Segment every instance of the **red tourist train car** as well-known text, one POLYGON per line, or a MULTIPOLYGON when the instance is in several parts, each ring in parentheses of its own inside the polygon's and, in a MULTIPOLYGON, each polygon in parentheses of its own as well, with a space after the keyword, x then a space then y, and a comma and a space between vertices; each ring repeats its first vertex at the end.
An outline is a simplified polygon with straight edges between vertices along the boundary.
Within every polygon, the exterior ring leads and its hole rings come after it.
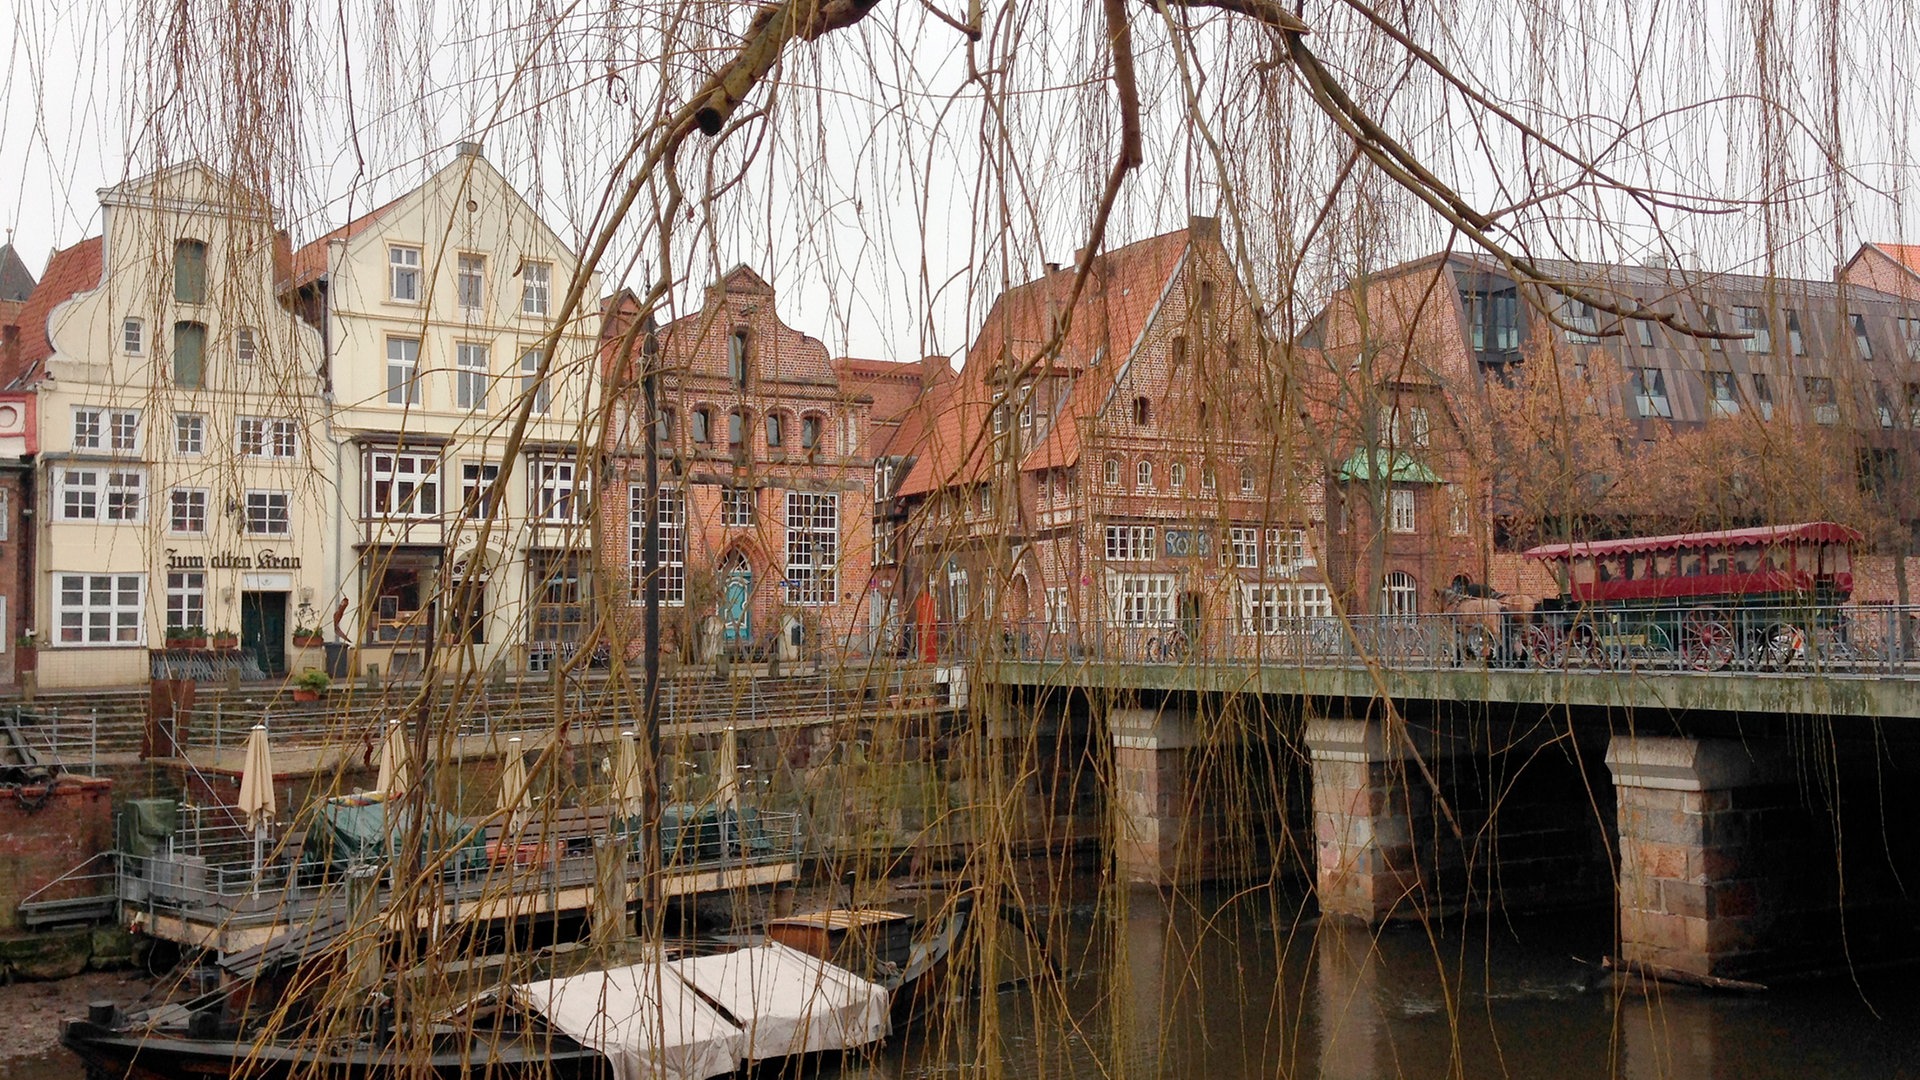
POLYGON ((1838 608, 1852 592, 1852 548, 1863 536, 1846 525, 1820 521, 1788 525, 1544 545, 1526 551, 1524 556, 1551 564, 1562 596, 1541 603, 1526 631, 1523 647, 1529 660, 1538 666, 1678 662, 1699 670, 1718 670, 1737 661, 1759 667, 1780 667, 1805 654, 1809 632, 1833 642, 1838 608))

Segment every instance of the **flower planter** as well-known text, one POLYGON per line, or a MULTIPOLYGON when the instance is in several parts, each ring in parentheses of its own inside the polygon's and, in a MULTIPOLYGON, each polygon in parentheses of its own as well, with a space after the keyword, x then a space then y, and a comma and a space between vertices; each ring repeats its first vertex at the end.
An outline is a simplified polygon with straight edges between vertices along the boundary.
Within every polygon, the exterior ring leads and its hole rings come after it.
POLYGON ((319 695, 318 691, 304 688, 295 688, 292 693, 293 700, 297 703, 308 703, 318 701, 319 695))
POLYGON ((167 638, 167 647, 171 649, 206 649, 208 642, 206 637, 188 637, 186 638, 167 638))
POLYGON ((239 648, 239 638, 236 634, 231 636, 214 636, 211 640, 211 644, 214 649, 230 650, 239 648))
POLYGON ((317 634, 311 635, 303 635, 295 634, 292 639, 294 646, 304 648, 320 648, 324 646, 325 640, 323 636, 317 634))

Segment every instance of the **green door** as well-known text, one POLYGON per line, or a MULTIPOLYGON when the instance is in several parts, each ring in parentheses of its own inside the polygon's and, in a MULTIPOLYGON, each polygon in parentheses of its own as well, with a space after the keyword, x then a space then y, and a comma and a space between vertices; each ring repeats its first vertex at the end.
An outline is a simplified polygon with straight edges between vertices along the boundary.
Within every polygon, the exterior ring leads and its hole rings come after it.
POLYGON ((286 674, 287 606, 288 594, 284 592, 242 592, 241 627, 241 647, 249 652, 265 675, 276 676, 286 674))

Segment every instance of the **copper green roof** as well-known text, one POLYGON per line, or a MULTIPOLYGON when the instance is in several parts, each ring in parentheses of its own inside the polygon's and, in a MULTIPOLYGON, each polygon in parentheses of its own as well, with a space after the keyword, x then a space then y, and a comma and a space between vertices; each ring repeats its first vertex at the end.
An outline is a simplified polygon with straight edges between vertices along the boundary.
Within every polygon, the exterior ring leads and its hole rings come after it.
POLYGON ((1424 464, 1408 454, 1378 449, 1359 448, 1355 451, 1337 471, 1337 478, 1343 482, 1369 482, 1374 478, 1376 465, 1385 467, 1388 481, 1394 483, 1441 484, 1445 481, 1424 464))

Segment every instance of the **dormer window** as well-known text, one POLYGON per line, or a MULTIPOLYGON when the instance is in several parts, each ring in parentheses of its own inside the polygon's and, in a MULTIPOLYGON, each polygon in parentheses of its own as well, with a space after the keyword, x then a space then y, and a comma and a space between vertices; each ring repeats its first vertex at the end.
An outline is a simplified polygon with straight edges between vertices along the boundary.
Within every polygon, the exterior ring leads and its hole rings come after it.
POLYGON ((174 297, 177 302, 192 304, 205 304, 207 297, 207 278, 206 273, 207 245, 199 240, 183 239, 176 242, 174 252, 174 297))

